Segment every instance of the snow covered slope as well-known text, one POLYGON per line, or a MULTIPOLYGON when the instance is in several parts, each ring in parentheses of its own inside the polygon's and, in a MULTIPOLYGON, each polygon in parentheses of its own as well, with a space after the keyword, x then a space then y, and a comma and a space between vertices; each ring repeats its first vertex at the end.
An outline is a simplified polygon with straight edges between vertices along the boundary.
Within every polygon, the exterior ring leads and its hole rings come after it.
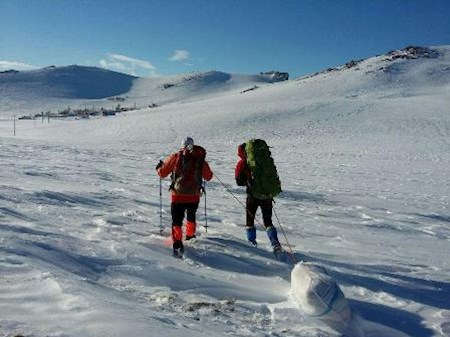
POLYGON ((135 78, 131 76, 98 68, 90 67, 83 67, 74 65, 66 67, 49 67, 38 70, 15 72, 17 71, 8 71, 0 73, 0 113, 36 113, 45 110, 60 109, 65 108, 73 102, 79 104, 84 100, 98 99, 122 94, 123 93, 129 91, 135 78))
POLYGON ((47 98, 52 97, 88 99, 109 97, 123 93, 129 90, 135 77, 94 67, 83 67, 74 65, 66 67, 53 67, 53 66, 38 70, 17 72, 11 71, 0 73, 0 77, 2 85, 2 90, 8 89, 12 92, 15 90, 26 96, 30 94, 36 96, 41 95, 47 98))
POLYGON ((204 93, 196 100, 186 98, 157 108, 127 112, 111 118, 53 121, 18 121, 14 137, 12 121, 0 122, 0 322, 0 336, 117 336, 136 335, 181 336, 338 336, 337 332, 302 312, 290 295, 291 262, 274 261, 264 229, 258 228, 258 249, 246 243, 244 230, 245 212, 229 191, 244 202, 246 192, 234 184, 237 145, 250 138, 261 137, 269 143, 282 181, 283 193, 276 199, 274 220, 284 246, 296 261, 306 261, 326 268, 338 283, 356 316, 355 336, 447 337, 450 333, 450 181, 449 177, 450 155, 450 47, 398 51, 311 76, 245 91, 208 91, 209 82, 201 87, 204 93), (197 241, 187 244, 185 261, 171 258, 170 229, 169 180, 163 180, 163 237, 159 236, 159 183, 154 168, 160 158, 178 149, 182 139, 188 135, 208 150, 207 159, 216 175, 207 186, 208 231, 201 227, 205 222, 203 198, 198 213, 199 231, 197 241))
POLYGON ((114 107, 119 103, 125 107, 145 107, 155 104, 163 104, 188 100, 197 100, 216 95, 222 95, 228 91, 238 92, 242 90, 253 89, 257 86, 276 82, 278 78, 268 75, 233 75, 215 71, 202 73, 196 72, 167 77, 149 78, 139 78, 99 68, 78 66, 74 65, 66 67, 49 67, 38 70, 28 71, 10 71, 0 72, 0 114, 7 115, 20 114, 29 115, 49 110, 54 113, 67 108, 76 109, 87 107, 108 108, 114 107))

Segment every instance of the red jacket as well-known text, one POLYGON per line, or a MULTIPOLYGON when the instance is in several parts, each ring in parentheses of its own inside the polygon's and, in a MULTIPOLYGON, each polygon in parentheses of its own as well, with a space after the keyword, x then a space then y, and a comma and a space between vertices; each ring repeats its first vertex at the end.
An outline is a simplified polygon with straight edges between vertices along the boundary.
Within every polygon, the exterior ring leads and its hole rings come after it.
POLYGON ((240 159, 237 163, 235 169, 235 175, 236 183, 240 186, 246 186, 248 187, 251 181, 251 173, 247 165, 247 156, 245 150, 245 143, 238 146, 238 155, 240 159))
MULTIPOLYGON (((166 177, 174 171, 180 155, 183 151, 180 151, 169 156, 164 160, 163 165, 159 168, 157 170, 158 175, 162 178, 166 177)), ((178 203, 190 203, 199 202, 201 194, 201 191, 199 190, 194 194, 182 194, 178 193, 172 189, 171 192, 171 202, 178 203)), ((202 178, 209 182, 213 178, 213 173, 210 168, 208 163, 204 160, 202 170, 202 178)))

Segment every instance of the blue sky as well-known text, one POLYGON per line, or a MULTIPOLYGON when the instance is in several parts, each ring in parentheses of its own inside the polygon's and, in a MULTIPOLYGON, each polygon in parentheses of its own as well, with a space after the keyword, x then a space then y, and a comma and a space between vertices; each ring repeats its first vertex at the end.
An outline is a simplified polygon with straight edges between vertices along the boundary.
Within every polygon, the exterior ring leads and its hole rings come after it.
POLYGON ((270 70, 288 71, 292 78, 342 64, 351 59, 365 58, 410 45, 432 46, 450 44, 450 0, 444 0, 258 0, 96 0, 0 0, 0 71, 11 68, 29 69, 51 65, 60 66, 74 64, 103 67, 140 76, 168 75, 193 71, 218 70, 233 73, 252 74, 270 70))

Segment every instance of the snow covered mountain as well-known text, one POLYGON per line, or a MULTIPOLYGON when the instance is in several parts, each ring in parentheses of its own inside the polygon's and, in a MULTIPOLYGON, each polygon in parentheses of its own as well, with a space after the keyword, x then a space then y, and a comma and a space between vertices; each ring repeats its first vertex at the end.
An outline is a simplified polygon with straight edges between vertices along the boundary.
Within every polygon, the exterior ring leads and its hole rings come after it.
POLYGON ((2 90, 8 89, 12 92, 17 91, 25 95, 41 95, 48 98, 53 97, 57 97, 73 99, 88 99, 103 98, 121 94, 130 90, 135 77, 111 71, 93 67, 85 67, 73 65, 66 67, 57 67, 51 66, 43 69, 37 70, 17 72, 13 71, 7 71, 0 74, 0 80, 2 84, 2 90))
POLYGON ((201 73, 197 72, 167 77, 151 78, 139 78, 99 68, 72 65, 67 67, 56 67, 52 66, 37 70, 20 72, 12 70, 0 72, 0 114, 33 114, 49 110, 54 113, 67 108, 76 109, 87 107, 110 108, 116 106, 119 101, 123 106, 144 107, 155 104, 162 105, 170 102, 201 99, 215 95, 222 95, 228 91, 239 91, 249 89, 253 89, 258 86, 286 79, 277 72, 254 75, 233 75, 215 71, 201 73))
MULTIPOLYGON (((245 202, 245 191, 234 184, 237 145, 251 138, 263 138, 270 144, 284 190, 276 199, 274 220, 284 249, 292 253, 293 260, 313 263, 328 270, 347 297, 355 323, 349 337, 445 337, 450 335, 450 169, 450 46, 424 48, 407 48, 301 78, 268 85, 265 79, 209 72, 191 81, 182 76, 166 79, 133 79, 125 99, 152 99, 161 106, 126 112, 111 118, 98 117, 84 120, 17 121, 14 137, 12 121, 0 121, 0 304, 0 335, 11 336, 227 336, 340 336, 321 321, 302 312, 292 296, 290 278, 293 263, 274 260, 264 229, 258 228, 258 248, 247 244, 244 231, 245 211, 235 198, 245 202), (160 158, 179 149, 180 141, 188 135, 207 149, 207 160, 215 174, 198 211, 199 237, 186 245, 186 258, 178 261, 171 256, 169 180, 162 180, 163 210, 160 214, 159 192, 160 182, 153 169, 160 158), (161 213, 164 236, 159 236, 161 213), (208 231, 203 226, 208 218, 208 231)), ((35 95, 32 104, 45 104, 47 97, 35 95)), ((10 106, 20 107, 9 97, 10 106)), ((26 96, 22 103, 31 106, 26 96)))

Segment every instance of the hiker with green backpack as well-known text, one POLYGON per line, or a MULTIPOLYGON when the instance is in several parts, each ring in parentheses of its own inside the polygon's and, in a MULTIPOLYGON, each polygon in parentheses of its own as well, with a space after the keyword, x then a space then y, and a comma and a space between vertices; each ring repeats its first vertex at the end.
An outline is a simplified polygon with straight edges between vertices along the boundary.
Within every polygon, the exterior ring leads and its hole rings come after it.
POLYGON ((246 228, 247 238, 252 244, 257 245, 256 237, 255 216, 259 206, 261 209, 263 220, 263 224, 265 228, 273 250, 276 255, 282 250, 277 235, 277 231, 272 222, 272 218, 273 198, 281 192, 281 186, 279 178, 269 147, 265 141, 260 139, 253 139, 238 146, 238 155, 241 159, 238 162, 235 169, 235 175, 237 186, 246 186, 247 197, 246 204, 246 228))

